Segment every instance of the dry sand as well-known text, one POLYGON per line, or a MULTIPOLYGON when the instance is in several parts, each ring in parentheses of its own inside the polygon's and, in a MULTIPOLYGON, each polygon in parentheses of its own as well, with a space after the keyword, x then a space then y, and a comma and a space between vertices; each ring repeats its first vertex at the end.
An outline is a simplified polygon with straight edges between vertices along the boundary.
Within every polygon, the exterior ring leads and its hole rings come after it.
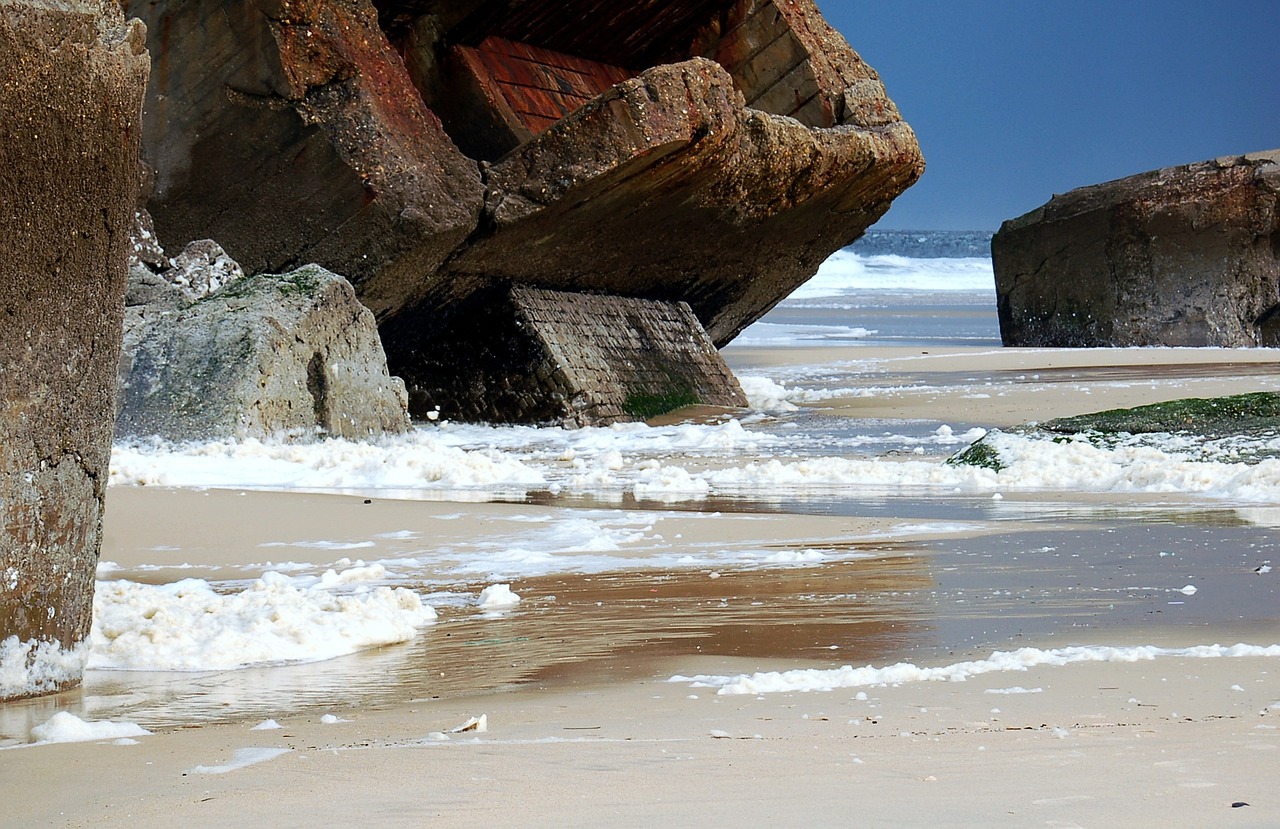
POLYGON ((827 399, 821 405, 836 414, 864 418, 934 418, 944 410, 952 423, 1000 427, 1187 397, 1210 397, 1258 391, 1280 391, 1280 349, 1178 349, 1156 348, 1095 349, 873 348, 800 348, 776 349, 733 348, 724 352, 732 368, 749 373, 753 367, 785 365, 826 367, 854 362, 871 376, 866 382, 880 389, 874 396, 827 399))
MULTIPOLYGON (((292 709, 229 707, 241 713, 167 724, 131 746, 106 743, 39 746, 0 752, 0 780, 6 794, 0 827, 315 826, 601 826, 741 824, 747 826, 1274 826, 1280 823, 1280 706, 1280 661, 1265 658, 1185 659, 1073 665, 939 682, 858 689, 741 698, 666 680, 674 674, 725 673, 862 663, 854 650, 828 655, 798 647, 801 637, 725 638, 719 648, 644 648, 645 624, 671 625, 634 598, 659 588, 622 574, 589 587, 566 576, 554 590, 610 590, 631 621, 616 632, 585 612, 544 629, 491 628, 493 649, 400 646, 344 659, 375 684, 384 668, 411 653, 429 663, 416 684, 359 705, 311 700, 292 709), (570 653, 591 629, 611 640, 608 657, 578 661, 536 655, 570 653), (288 748, 288 753, 221 774, 192 770, 231 763, 239 749, 288 748), (483 713, 488 731, 430 738, 483 713), (263 712, 274 710, 282 730, 250 731, 263 712), (325 711, 349 721, 323 725, 325 711), (988 694, 1015 686, 1039 692, 988 694)), ((1178 397, 1275 388, 1273 351, 975 351, 846 350, 836 353, 732 351, 734 364, 874 359, 889 381, 960 373, 978 388, 993 371, 1028 375, 995 398, 947 398, 952 418, 996 425, 1178 397), (1075 386, 1053 393, 1054 379, 1077 371, 1114 379, 1084 401, 1075 386)), ((138 565, 201 564, 205 570, 150 570, 148 578, 225 577, 227 568, 263 562, 264 539, 354 538, 419 527, 427 516, 458 512, 457 539, 484 532, 487 520, 546 509, 527 505, 396 502, 295 494, 166 491, 137 488, 111 491, 105 555, 136 578, 138 565)), ((902 541, 872 537, 902 523, 896 519, 725 515, 714 521, 692 515, 682 530, 734 543, 865 544, 875 561, 832 577, 849 579, 851 592, 910 578, 919 551, 902 541)), ((886 399, 837 401, 834 409, 863 416, 938 409, 933 390, 886 399)), ((1145 629, 1142 642, 1178 646, 1236 641, 1231 626, 1145 629)), ((39 722, 61 703, 56 699, 5 706, 9 730, 16 718, 39 722)), ((1271 617, 1249 627, 1254 645, 1280 642, 1280 628, 1271 617)), ((960 651, 930 655, 930 664, 947 664, 982 654, 960 651)), ((729 583, 728 578, 687 588, 704 600, 729 583)), ((426 639, 469 630, 446 619, 426 639)), ((390 538, 364 557, 392 556, 397 542, 390 538)), ((1081 630, 1078 639, 1105 643, 1108 630, 1081 630)), ((803 584, 778 582, 775 593, 798 593, 803 584)), ((741 592, 767 589, 759 574, 741 592)))

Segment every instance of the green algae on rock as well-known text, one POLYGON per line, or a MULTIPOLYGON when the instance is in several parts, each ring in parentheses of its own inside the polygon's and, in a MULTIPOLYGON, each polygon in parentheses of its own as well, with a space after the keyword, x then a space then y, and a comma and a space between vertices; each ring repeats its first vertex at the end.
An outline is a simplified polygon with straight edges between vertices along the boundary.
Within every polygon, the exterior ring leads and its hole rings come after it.
POLYGON ((1089 432, 1143 434, 1162 432, 1186 432, 1207 436, 1222 436, 1280 429, 1280 393, 1257 392, 1216 398, 1188 398, 1124 409, 1108 410, 1096 413, 1055 419, 1037 425, 1039 429, 1062 434, 1089 432))
MULTIPOLYGON (((1212 458, 1224 454, 1223 446, 1207 442, 1234 438, 1263 439, 1280 435, 1280 393, 1257 392, 1216 398, 1190 398, 1062 418, 1014 427, 1009 433, 1061 443, 1079 440, 1101 447, 1112 448, 1124 439, 1145 435, 1173 435, 1203 439, 1206 443, 1195 451, 1212 458)), ((991 430, 982 438, 948 458, 947 464, 988 468, 998 472, 1007 467, 992 440, 1001 430, 991 430)), ((1233 446, 1228 450, 1233 462, 1253 462, 1275 456, 1277 450, 1263 444, 1247 447, 1233 446)))

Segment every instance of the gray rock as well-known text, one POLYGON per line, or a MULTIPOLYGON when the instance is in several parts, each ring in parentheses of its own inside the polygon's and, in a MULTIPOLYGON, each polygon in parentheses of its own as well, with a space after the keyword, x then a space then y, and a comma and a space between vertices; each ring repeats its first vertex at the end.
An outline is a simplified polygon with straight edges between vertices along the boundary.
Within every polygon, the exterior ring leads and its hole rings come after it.
POLYGON ((136 208, 134 225, 131 235, 132 246, 129 256, 130 267, 140 264, 158 272, 167 269, 171 264, 156 235, 153 220, 145 206, 136 208))
POLYGON ((159 436, 171 440, 265 437, 291 432, 304 435, 325 434, 354 439, 404 431, 409 427, 403 383, 389 375, 372 314, 359 304, 348 281, 318 266, 310 265, 283 275, 264 274, 242 278, 199 300, 175 310, 146 306, 135 309, 125 333, 116 429, 117 437, 159 436))
POLYGON ((241 266, 225 252, 219 244, 209 239, 190 241, 181 253, 173 258, 171 267, 163 272, 164 279, 179 289, 184 296, 191 300, 200 299, 213 293, 244 276, 241 266))
POLYGON ((1002 340, 1009 346, 1280 346, 1280 150, 1163 169, 1058 195, 1037 210, 1006 222, 991 241, 1002 340))
POLYGON ((187 300, 181 289, 170 282, 161 274, 154 272, 141 262, 135 262, 129 265, 127 289, 125 295, 126 315, 130 309, 148 306, 175 309, 184 304, 187 300))
POLYGON ((7 0, 0 4, 0 320, 0 614, 0 699, 53 691, 79 681, 83 665, 83 643, 90 628, 94 579, 102 533, 101 522, 108 467, 129 240, 137 196, 141 104, 149 68, 141 25, 126 23, 115 0, 7 0))

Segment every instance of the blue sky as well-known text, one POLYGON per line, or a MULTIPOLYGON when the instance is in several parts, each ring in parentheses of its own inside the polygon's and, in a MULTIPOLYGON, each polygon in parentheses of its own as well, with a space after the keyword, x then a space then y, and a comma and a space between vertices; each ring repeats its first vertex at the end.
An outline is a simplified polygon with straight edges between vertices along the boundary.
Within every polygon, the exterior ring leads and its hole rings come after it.
POLYGON ((891 97, 917 133, 929 167, 920 182, 898 199, 878 227, 902 229, 996 229, 1002 221, 1036 208, 1056 193, 1160 167, 1280 146, 1280 0, 1200 0, 1193 2, 1126 0, 816 0, 825 17, 880 74, 891 97))

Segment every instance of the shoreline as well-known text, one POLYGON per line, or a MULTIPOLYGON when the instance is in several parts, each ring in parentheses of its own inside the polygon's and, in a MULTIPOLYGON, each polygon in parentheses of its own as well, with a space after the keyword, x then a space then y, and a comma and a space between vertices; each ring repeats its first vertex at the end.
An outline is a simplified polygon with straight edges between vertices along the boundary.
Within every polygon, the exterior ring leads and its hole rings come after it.
POLYGON ((0 754, 0 764, 20 764, 21 778, 42 795, 12 803, 9 818, 24 826, 159 827, 181 819, 217 826, 256 826, 320 812, 333 825, 415 826, 432 817, 477 820, 493 826, 634 826, 638 822, 726 821, 838 823, 855 811, 861 825, 1057 825, 1269 825, 1279 804, 1270 781, 1280 766, 1280 703, 1273 696, 1274 658, 1090 664, 980 677, 962 683, 936 682, 824 692, 727 697, 659 677, 637 682, 503 693, 434 702, 414 699, 390 710, 332 710, 341 722, 325 724, 319 715, 281 717, 279 730, 252 731, 247 723, 178 729, 139 738, 137 745, 93 744, 53 745, 0 754), (447 731, 484 713, 486 732, 451 734, 447 731), (74 764, 77 786, 34 782, 56 780, 74 764))
MULTIPOLYGON (((62 709, 92 721, 136 718, 156 732, 125 745, 112 740, 0 750, 0 772, 21 797, 6 818, 24 826, 160 827, 179 822, 246 828, 322 814, 334 825, 419 826, 431 819, 481 821, 496 826, 632 826, 642 822, 845 823, 855 814, 863 825, 1268 825, 1280 804, 1269 782, 1280 769, 1280 661, 1268 656, 1089 662, 974 675, 963 681, 891 681, 825 691, 724 695, 670 677, 866 665, 950 666, 1023 647, 1280 644, 1280 575, 1258 575, 1259 563, 1280 557, 1270 536, 1277 508, 1174 494, 1063 491, 869 496, 841 513, 829 509, 708 512, 718 502, 570 503, 466 502, 251 490, 112 486, 109 490, 102 576, 161 585, 190 577, 241 590, 273 565, 298 578, 384 561, 392 578, 413 559, 413 587, 439 606, 440 618, 411 641, 309 664, 188 674, 97 672, 77 691, 0 706, 0 733, 12 740, 62 709), (528 556, 549 572, 506 575, 463 566, 475 550, 528 556), (525 598, 514 610, 486 614, 475 607, 476 593, 499 576, 525 598), (484 713, 488 731, 452 734, 448 730, 484 713), (600 536, 565 533, 583 525, 608 530, 600 536), (698 550, 689 565, 662 564, 698 550), (269 717, 283 728, 251 730, 269 717)), ((740 374, 807 365, 870 366, 858 382, 902 381, 892 393, 814 402, 805 408, 839 417, 1001 422, 1035 410, 1041 419, 1211 390, 1212 395, 1267 383, 1280 355, 1261 351, 1130 349, 1085 352, 854 348, 726 352, 740 374), (990 398, 966 397, 989 382, 998 383, 990 398)))

